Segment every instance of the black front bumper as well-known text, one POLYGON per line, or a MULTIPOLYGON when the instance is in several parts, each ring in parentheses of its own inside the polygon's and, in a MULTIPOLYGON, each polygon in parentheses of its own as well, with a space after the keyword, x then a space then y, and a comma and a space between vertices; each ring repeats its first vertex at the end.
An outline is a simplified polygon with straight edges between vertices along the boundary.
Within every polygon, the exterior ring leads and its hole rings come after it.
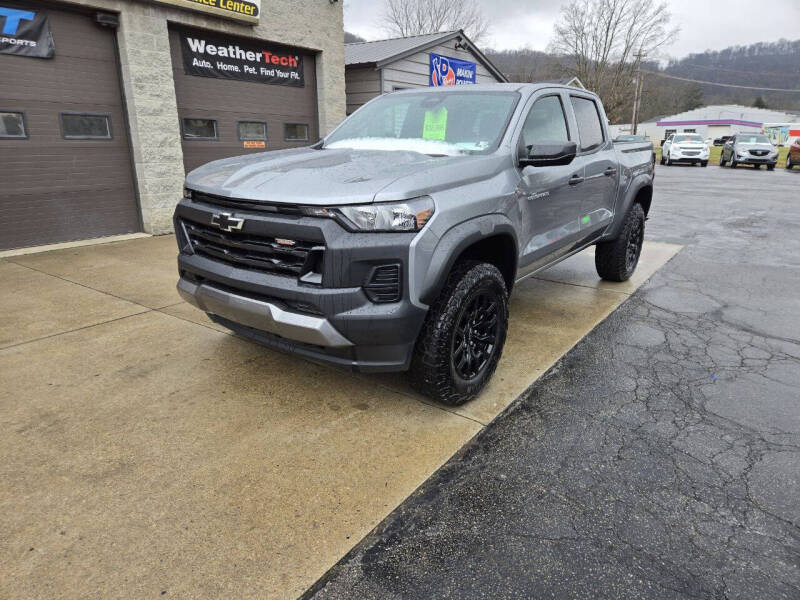
POLYGON ((351 233, 331 219, 232 209, 183 199, 176 208, 174 222, 179 251, 178 263, 184 297, 210 314, 214 320, 245 336, 271 347, 361 371, 399 371, 408 369, 415 342, 428 309, 410 302, 408 287, 408 256, 413 234, 396 233, 351 233), (310 283, 290 274, 269 272, 233 264, 195 252, 187 231, 187 224, 211 225, 213 216, 223 212, 244 220, 242 234, 294 240, 307 240, 325 248, 316 282, 310 283), (400 301, 375 304, 365 293, 364 286, 376 267, 396 263, 400 268, 400 301), (303 327, 303 323, 310 323, 325 335, 286 327, 287 322, 303 327), (259 318, 259 307, 265 307, 263 319, 259 318))

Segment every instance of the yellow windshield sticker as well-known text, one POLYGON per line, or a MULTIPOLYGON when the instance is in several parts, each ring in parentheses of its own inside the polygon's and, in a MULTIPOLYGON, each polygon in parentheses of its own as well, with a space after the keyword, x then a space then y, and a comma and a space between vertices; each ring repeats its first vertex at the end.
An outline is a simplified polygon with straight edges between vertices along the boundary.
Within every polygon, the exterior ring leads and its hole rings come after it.
POLYGON ((426 111, 423 127, 423 139, 430 140, 446 140, 446 131, 448 111, 444 106, 440 108, 432 111, 426 111))

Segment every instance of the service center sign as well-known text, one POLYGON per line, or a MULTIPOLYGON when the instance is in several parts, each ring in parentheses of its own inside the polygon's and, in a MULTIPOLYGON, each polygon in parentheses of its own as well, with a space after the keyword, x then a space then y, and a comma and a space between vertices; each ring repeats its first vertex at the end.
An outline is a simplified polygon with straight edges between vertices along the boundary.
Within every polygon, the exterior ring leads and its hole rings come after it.
POLYGON ((11 7, 0 4, 0 53, 39 58, 52 58, 54 54, 54 45, 48 19, 45 12, 17 7, 11 7))
POLYGON ((299 87, 304 87, 303 57, 295 53, 270 47, 257 41, 232 41, 225 37, 212 34, 179 32, 185 73, 189 75, 239 80, 299 87))
POLYGON ((261 0, 155 0, 158 2, 192 10, 196 10, 212 14, 226 18, 255 23, 259 22, 261 0))
POLYGON ((476 83, 476 76, 477 74, 476 63, 432 53, 430 55, 430 78, 429 85, 432 87, 472 84, 476 83))

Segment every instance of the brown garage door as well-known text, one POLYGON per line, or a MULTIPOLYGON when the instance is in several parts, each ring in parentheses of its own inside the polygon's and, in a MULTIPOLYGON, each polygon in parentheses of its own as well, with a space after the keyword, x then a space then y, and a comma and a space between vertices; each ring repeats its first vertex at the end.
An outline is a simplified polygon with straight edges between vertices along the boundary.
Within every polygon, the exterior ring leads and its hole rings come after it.
POLYGON ((114 30, 97 26, 91 14, 59 10, 43 4, 0 0, 1 6, 46 14, 55 47, 53 58, 34 58, 0 53, 0 116, 3 120, 0 139, 0 249, 4 249, 131 232, 140 230, 127 134, 124 119, 116 58, 114 30), (20 137, 19 123, 24 125, 24 137, 20 137))
POLYGON ((170 31, 173 71, 183 142, 184 165, 187 172, 212 160, 249 153, 307 145, 318 139, 317 99, 314 55, 306 51, 251 39, 234 37, 213 32, 175 28, 170 31), (263 65, 263 48, 273 54, 301 58, 303 83, 277 78, 271 84, 255 75, 249 81, 238 78, 246 76, 246 67, 260 69, 263 65), (215 56, 198 52, 196 60, 216 66, 218 61, 229 63, 241 71, 225 73, 215 68, 205 70, 206 76, 187 74, 182 47, 188 37, 223 48, 233 56, 227 62, 215 48, 215 56), (248 50, 259 55, 259 62, 236 60, 236 52, 243 58, 248 50))

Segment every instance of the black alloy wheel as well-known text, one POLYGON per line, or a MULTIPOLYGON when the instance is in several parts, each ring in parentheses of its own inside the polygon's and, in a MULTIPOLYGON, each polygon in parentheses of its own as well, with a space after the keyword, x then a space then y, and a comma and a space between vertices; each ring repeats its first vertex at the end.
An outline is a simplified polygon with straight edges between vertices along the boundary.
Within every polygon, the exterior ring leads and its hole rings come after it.
POLYGON ((636 218, 632 223, 627 242, 625 263, 626 271, 633 272, 638 263, 644 239, 644 221, 636 218))
POLYGON ((459 316, 452 340, 451 365, 456 376, 467 382, 476 379, 488 365, 497 349, 500 330, 498 323, 498 308, 501 300, 491 288, 477 289, 467 301, 459 316))

